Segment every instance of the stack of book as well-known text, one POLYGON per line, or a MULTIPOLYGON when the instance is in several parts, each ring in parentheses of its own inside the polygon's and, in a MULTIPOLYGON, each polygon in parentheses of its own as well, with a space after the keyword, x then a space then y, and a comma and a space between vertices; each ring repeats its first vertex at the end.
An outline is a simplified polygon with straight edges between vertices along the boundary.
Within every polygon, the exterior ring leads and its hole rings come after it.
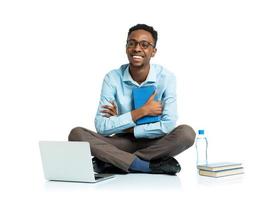
POLYGON ((206 165, 198 165, 197 167, 199 170, 199 175, 205 176, 216 177, 220 177, 233 175, 245 173, 243 171, 243 167, 241 163, 227 162, 219 162, 217 163, 210 163, 206 165))

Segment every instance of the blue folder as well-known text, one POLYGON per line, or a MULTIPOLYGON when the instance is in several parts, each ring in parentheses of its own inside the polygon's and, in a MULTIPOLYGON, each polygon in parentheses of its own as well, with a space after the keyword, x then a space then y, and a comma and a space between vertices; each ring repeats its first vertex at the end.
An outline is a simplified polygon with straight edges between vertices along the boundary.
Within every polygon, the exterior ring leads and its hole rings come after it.
MULTIPOLYGON (((142 87, 135 88, 132 90, 133 100, 133 108, 136 109, 140 108, 141 107, 147 102, 151 95, 155 92, 156 88, 155 86, 144 86, 142 87)), ((137 125, 143 124, 152 123, 160 121, 161 117, 160 115, 158 116, 146 116, 139 119, 136 122, 137 125)), ((154 100, 158 100, 157 96, 155 96, 154 100)))

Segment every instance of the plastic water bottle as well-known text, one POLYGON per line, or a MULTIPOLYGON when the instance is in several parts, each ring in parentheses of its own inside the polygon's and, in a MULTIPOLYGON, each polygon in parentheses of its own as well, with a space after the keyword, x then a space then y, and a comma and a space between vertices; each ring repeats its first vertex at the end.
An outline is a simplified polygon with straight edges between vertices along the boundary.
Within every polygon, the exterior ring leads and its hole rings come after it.
POLYGON ((197 166, 200 165, 206 165, 208 164, 207 153, 208 142, 206 136, 205 138, 204 130, 198 130, 198 135, 196 139, 196 143, 197 157, 197 166))

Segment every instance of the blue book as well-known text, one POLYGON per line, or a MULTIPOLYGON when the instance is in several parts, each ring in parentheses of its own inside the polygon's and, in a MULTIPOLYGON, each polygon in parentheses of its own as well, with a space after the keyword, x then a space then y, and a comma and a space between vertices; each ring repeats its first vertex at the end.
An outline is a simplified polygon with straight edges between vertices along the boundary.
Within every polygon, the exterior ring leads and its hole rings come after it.
MULTIPOLYGON (((155 86, 145 86, 143 87, 135 88, 132 90, 133 102, 133 108, 136 109, 140 108, 141 107, 147 102, 151 95, 155 92, 156 88, 155 86)), ((162 116, 146 116, 137 120, 136 123, 138 125, 143 124, 152 123, 160 121, 161 117, 162 116)), ((158 100, 159 99, 155 96, 154 100, 158 100)))

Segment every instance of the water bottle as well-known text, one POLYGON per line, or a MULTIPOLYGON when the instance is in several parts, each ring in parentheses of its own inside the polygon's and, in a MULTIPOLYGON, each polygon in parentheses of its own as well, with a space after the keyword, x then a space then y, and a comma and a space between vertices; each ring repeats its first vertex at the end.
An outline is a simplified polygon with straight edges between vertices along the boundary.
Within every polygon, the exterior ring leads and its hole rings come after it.
POLYGON ((205 138, 204 130, 199 130, 198 133, 196 140, 197 159, 197 166, 200 165, 206 165, 208 164, 207 153, 208 142, 206 136, 205 138))

